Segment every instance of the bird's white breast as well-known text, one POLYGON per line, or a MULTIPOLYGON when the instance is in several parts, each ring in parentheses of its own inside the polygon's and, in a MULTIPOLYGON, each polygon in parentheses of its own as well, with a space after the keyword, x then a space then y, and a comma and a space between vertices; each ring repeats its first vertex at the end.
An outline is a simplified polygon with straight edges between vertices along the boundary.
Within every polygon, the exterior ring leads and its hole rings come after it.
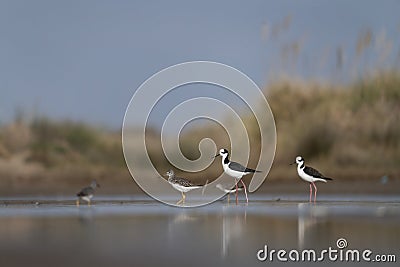
POLYGON ((305 173, 304 170, 299 167, 298 168, 297 170, 300 177, 302 179, 308 182, 312 182, 313 181, 313 177, 310 176, 305 173))
POLYGON ((244 173, 238 171, 234 171, 234 170, 228 168, 228 164, 223 164, 223 168, 225 173, 230 176, 235 178, 239 179, 243 177, 244 173))
POLYGON ((94 195, 89 195, 81 197, 81 199, 85 200, 85 201, 89 202, 93 196, 94 195))
POLYGON ((302 180, 303 178, 303 180, 311 183, 312 182, 321 181, 326 182, 326 181, 320 178, 316 178, 312 176, 311 176, 304 172, 304 167, 302 168, 301 169, 299 165, 297 168, 298 174, 299 175, 302 180))
POLYGON ((186 187, 179 184, 175 184, 171 183, 172 187, 181 192, 184 192, 185 193, 190 191, 194 189, 200 188, 200 186, 198 186, 186 187))

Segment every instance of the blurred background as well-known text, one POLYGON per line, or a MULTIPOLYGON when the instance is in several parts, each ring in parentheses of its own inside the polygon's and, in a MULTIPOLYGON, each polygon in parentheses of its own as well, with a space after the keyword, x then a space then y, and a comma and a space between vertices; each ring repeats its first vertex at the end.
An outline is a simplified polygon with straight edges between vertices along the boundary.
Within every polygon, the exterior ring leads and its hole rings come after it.
MULTIPOLYGON (((157 2, 113 1, 12 1, 2 0, 0 7, 0 195, 72 194, 95 178, 103 185, 101 191, 105 194, 128 194, 141 192, 132 181, 122 155, 121 130, 125 110, 135 90, 149 77, 163 68, 186 61, 207 60, 228 64, 245 73, 262 88, 275 116, 278 140, 275 160, 269 175, 261 190, 268 191, 271 185, 283 190, 304 192, 305 186, 298 178, 294 167, 289 166, 300 153, 306 159, 306 163, 316 167, 328 176, 335 178, 335 183, 324 189, 339 192, 400 192, 400 34, 399 1, 252 1, 244 6, 243 1, 173 1, 157 2), (342 182, 353 185, 347 190, 342 182)), ((164 172, 170 167, 161 150, 160 130, 167 113, 179 103, 196 96, 211 96, 229 104, 241 115, 251 138, 252 154, 249 165, 254 168, 258 158, 260 133, 256 122, 240 99, 212 86, 196 85, 177 89, 173 95, 161 99, 150 118, 146 138, 151 159, 158 170, 164 172)), ((202 138, 211 137, 219 147, 231 147, 227 135, 221 127, 210 121, 196 120, 185 126, 180 139, 182 152, 190 159, 199 157, 198 144, 202 138)), ((200 181, 204 177, 217 177, 222 171, 219 160, 200 174, 184 174, 189 178, 200 181)), ((227 123, 231 119, 215 111, 227 123)))

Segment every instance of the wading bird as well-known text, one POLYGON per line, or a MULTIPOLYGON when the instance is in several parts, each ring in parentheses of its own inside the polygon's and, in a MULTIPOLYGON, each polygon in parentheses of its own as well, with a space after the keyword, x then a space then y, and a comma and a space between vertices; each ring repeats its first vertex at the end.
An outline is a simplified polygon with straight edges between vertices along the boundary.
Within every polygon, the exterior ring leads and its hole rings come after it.
POLYGON ((174 172, 171 168, 166 174, 168 177, 168 181, 174 189, 178 190, 182 195, 182 199, 177 202, 176 205, 184 204, 185 202, 185 197, 186 199, 185 193, 195 189, 201 188, 204 186, 202 185, 196 185, 189 181, 188 179, 184 178, 176 177, 174 172))
POLYGON ((96 188, 101 186, 96 182, 98 181, 94 180, 93 180, 90 185, 90 186, 84 188, 78 193, 77 194, 78 199, 76 201, 76 205, 79 206, 80 199, 85 200, 88 204, 89 207, 91 204, 91 199, 93 196, 96 188))
POLYGON ((225 149, 220 149, 219 152, 214 158, 221 156, 222 158, 222 165, 225 173, 230 176, 234 178, 235 178, 236 190, 236 204, 238 204, 238 187, 237 183, 240 181, 243 185, 246 198, 246 203, 248 203, 248 198, 247 193, 246 186, 242 179, 243 175, 251 174, 257 172, 261 172, 261 171, 256 170, 245 167, 238 163, 229 160, 229 152, 225 149))
POLYGON ((309 201, 311 204, 312 200, 312 185, 314 188, 314 203, 316 202, 317 188, 315 184, 315 182, 319 181, 327 183, 327 180, 332 180, 332 178, 326 177, 323 175, 317 170, 304 164, 304 160, 301 156, 297 156, 295 162, 290 165, 297 164, 297 171, 300 178, 307 182, 309 182, 310 190, 310 196, 309 201))

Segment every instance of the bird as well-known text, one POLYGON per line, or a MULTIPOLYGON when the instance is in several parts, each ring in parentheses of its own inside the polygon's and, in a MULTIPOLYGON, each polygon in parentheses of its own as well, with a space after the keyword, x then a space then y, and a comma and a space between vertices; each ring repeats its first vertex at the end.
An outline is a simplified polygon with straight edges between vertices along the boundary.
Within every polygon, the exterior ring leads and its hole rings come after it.
POLYGON ((79 192, 76 194, 78 198, 76 201, 76 206, 80 207, 79 206, 80 199, 85 200, 88 204, 88 206, 91 206, 91 199, 93 196, 96 188, 100 187, 100 183, 99 185, 96 180, 93 180, 90 185, 90 186, 84 188, 79 192))
POLYGON ((317 188, 315 184, 315 182, 320 181, 325 183, 329 180, 334 180, 331 178, 327 177, 323 175, 317 170, 304 164, 305 163, 304 159, 300 156, 297 156, 294 162, 290 165, 297 164, 297 170, 298 174, 303 181, 309 182, 310 188, 310 197, 309 201, 311 204, 312 200, 312 185, 314 188, 314 203, 316 202, 317 188))
POLYGON ((241 178, 245 175, 258 172, 262 172, 257 170, 256 170, 245 167, 238 163, 229 160, 229 151, 223 148, 218 151, 220 152, 213 158, 220 156, 222 157, 222 165, 225 173, 230 176, 235 178, 236 190, 236 204, 238 204, 238 182, 240 181, 243 185, 246 198, 246 203, 248 203, 248 199, 246 186, 241 178))
MULTIPOLYGON (((236 191, 235 186, 231 185, 224 186, 220 184, 217 184, 216 187, 222 191, 227 194, 227 199, 228 205, 230 202, 230 194, 235 193, 236 191)), ((238 191, 242 191, 244 188, 242 184, 238 185, 238 191)))
POLYGON ((175 204, 177 205, 184 204, 186 198, 185 193, 195 189, 201 188, 204 186, 200 185, 196 185, 189 181, 188 179, 184 178, 176 177, 176 176, 173 170, 172 169, 168 171, 167 171, 166 175, 168 176, 168 183, 172 185, 171 186, 182 194, 182 198, 175 204))

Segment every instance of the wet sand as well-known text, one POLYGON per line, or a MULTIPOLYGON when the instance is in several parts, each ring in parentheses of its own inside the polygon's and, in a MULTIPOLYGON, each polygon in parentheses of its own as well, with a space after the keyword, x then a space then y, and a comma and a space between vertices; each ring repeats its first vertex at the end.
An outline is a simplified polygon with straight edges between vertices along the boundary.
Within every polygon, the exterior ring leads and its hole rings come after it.
MULTIPOLYGON (((73 198, 53 197, 37 197, 3 198, 0 203, 0 266, 158 266, 162 265, 175 266, 241 266, 284 265, 276 260, 261 262, 257 260, 256 253, 266 245, 271 249, 300 249, 312 248, 318 250, 326 249, 330 246, 336 248, 337 238, 345 238, 352 249, 370 249, 376 254, 395 254, 399 261, 400 235, 400 195, 361 195, 351 198, 347 196, 331 195, 321 197, 316 205, 305 202, 304 194, 273 195, 265 194, 255 194, 250 197, 250 205, 245 205, 243 201, 237 206, 224 200, 199 208, 176 208, 165 205, 143 196, 97 196, 92 207, 83 206, 75 207, 73 198)), ((323 264, 341 266, 350 263, 324 260, 323 264)), ((311 264, 307 262, 292 263, 293 266, 311 264)), ((398 263, 381 263, 386 266, 397 266, 398 263)), ((365 261, 356 264, 365 266, 365 261)))

